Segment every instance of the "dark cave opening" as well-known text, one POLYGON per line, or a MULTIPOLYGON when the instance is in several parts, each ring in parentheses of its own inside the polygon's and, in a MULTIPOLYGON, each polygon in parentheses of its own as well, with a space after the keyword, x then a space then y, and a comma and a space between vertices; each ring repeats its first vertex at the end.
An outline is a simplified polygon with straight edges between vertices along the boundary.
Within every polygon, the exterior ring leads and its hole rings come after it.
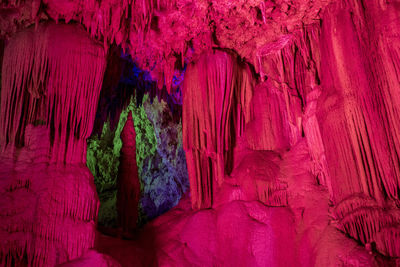
MULTIPOLYGON (((185 157, 182 147, 182 127, 181 116, 182 108, 180 99, 172 99, 172 95, 166 93, 166 89, 158 90, 156 83, 147 72, 140 70, 131 59, 130 55, 124 54, 120 48, 113 47, 108 57, 103 86, 101 91, 92 135, 88 140, 88 157, 87 164, 93 175, 100 201, 99 220, 98 219, 99 229, 106 233, 115 235, 119 227, 118 218, 117 207, 118 191, 117 186, 120 173, 121 149, 125 146, 120 137, 128 117, 133 118, 136 135, 136 147, 131 148, 136 152, 136 158, 132 164, 138 167, 139 176, 131 178, 140 180, 140 200, 137 206, 138 218, 138 227, 142 227, 146 222, 159 216, 175 206, 183 195, 187 193, 189 185, 185 157)), ((174 76, 174 91, 179 94, 184 70, 183 68, 179 77, 174 76)), ((128 214, 133 209, 131 205, 124 208, 128 214)))

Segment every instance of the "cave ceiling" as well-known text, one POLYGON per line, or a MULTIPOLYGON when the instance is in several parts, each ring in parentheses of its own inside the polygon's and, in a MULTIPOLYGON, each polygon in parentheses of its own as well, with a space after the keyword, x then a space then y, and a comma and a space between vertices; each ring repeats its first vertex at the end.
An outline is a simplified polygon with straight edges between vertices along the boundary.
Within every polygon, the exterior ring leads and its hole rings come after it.
POLYGON ((333 0, 240 0, 236 1, 220 0, 200 0, 196 1, 186 0, 165 1, 161 0, 141 0, 137 1, 127 0, 58 0, 6 1, 2 0, 0 6, 0 38, 8 38, 21 29, 32 26, 44 21, 51 21, 81 24, 91 35, 95 39, 102 43, 107 51, 109 46, 115 44, 120 46, 130 54, 139 67, 150 72, 161 88, 165 84, 169 90, 174 71, 195 59, 205 51, 216 47, 234 51, 253 66, 257 65, 257 58, 279 48, 290 40, 292 35, 307 25, 319 23, 324 9, 333 0))

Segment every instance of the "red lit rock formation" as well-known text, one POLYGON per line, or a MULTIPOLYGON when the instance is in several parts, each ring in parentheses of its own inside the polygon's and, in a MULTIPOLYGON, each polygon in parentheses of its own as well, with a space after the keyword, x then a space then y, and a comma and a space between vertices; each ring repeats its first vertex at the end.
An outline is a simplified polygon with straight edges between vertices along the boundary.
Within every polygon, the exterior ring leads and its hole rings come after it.
POLYGON ((258 201, 267 206, 276 207, 282 207, 287 206, 288 202, 287 193, 287 183, 281 180, 280 169, 279 163, 281 162, 281 158, 279 154, 275 152, 264 150, 255 151, 244 147, 234 151, 236 164, 230 176, 225 176, 224 182, 217 191, 214 202, 216 206, 239 200, 246 201, 258 201))
POLYGON ((223 183, 224 175, 231 172, 233 165, 233 150, 237 136, 243 133, 245 123, 249 118, 249 105, 252 93, 252 78, 248 69, 244 66, 240 65, 236 58, 228 53, 216 50, 203 55, 196 63, 189 66, 186 72, 184 84, 183 107, 183 146, 186 152, 187 164, 191 189, 192 204, 194 208, 204 208, 211 207, 214 195, 219 186, 223 183))
POLYGON ((181 0, 142 0, 138 1, 120 0, 87 1, 75 0, 66 1, 46 0, 25 1, 27 0, 2 0, 2 12, 0 18, 0 35, 11 35, 19 29, 24 28, 37 22, 41 19, 49 20, 81 23, 93 37, 101 41, 106 48, 110 43, 115 43, 130 51, 141 68, 149 70, 158 81, 160 88, 165 84, 169 91, 174 67, 178 64, 188 63, 215 45, 234 50, 242 57, 255 66, 258 73, 258 59, 263 53, 263 47, 277 40, 283 34, 292 33, 311 23, 315 23, 324 7, 333 0, 306 1, 302 0, 286 0, 266 1, 262 0, 216 1, 201 0, 197 1, 181 0))
POLYGON ((317 113, 326 155, 332 187, 332 197, 336 206, 336 217, 338 221, 338 227, 363 243, 375 243, 378 251, 386 255, 399 257, 399 223, 400 171, 398 134, 399 128, 399 94, 398 90, 399 78, 399 47, 395 40, 400 28, 391 26, 394 20, 399 20, 398 7, 393 4, 384 4, 379 1, 374 1, 363 7, 359 1, 352 2, 333 5, 326 10, 321 35, 321 58, 325 60, 321 67, 322 94, 320 98, 317 113), (386 15, 390 21, 383 20, 386 15))
POLYGON ((122 228, 124 233, 128 235, 132 235, 134 229, 135 230, 138 217, 138 205, 140 197, 140 184, 138 174, 138 169, 136 161, 136 135, 134 127, 134 123, 130 112, 127 117, 126 123, 121 134, 122 145, 120 159, 119 173, 117 183, 118 190, 117 195, 117 199, 118 217, 119 223, 122 228))
POLYGON ((84 255, 84 256, 80 258, 58 266, 63 267, 78 267, 87 266, 106 267, 119 267, 121 266, 117 261, 113 259, 109 256, 104 254, 101 254, 93 250, 89 250, 89 252, 84 255))
POLYGON ((86 140, 91 132, 105 66, 104 52, 103 48, 91 40, 80 27, 69 25, 41 24, 36 30, 31 28, 18 33, 8 43, 5 48, 2 72, 0 127, 0 145, 1 149, 0 162, 1 199, 0 224, 0 261, 7 266, 21 263, 30 266, 53 266, 79 257, 94 245, 97 212, 99 204, 93 181, 93 176, 85 165, 86 159, 86 140))
POLYGON ((277 207, 272 208, 257 200, 256 191, 250 191, 251 176, 239 178, 247 179, 247 185, 241 186, 232 182, 235 169, 230 177, 225 176, 225 181, 231 182, 228 187, 226 182, 217 193, 213 209, 192 210, 190 198, 183 198, 178 206, 145 226, 138 241, 131 242, 119 241, 110 237, 100 236, 101 241, 97 248, 100 252, 109 254, 126 266, 188 266, 192 265, 209 266, 355 266, 380 266, 374 257, 352 240, 346 237, 329 224, 328 205, 328 191, 317 184, 314 176, 308 171, 311 160, 307 151, 307 143, 303 141, 280 156, 276 153, 263 151, 256 152, 257 156, 250 156, 258 163, 246 162, 247 153, 254 154, 250 151, 236 152, 238 157, 243 157, 244 161, 236 165, 252 166, 253 170, 264 171, 262 178, 269 181, 277 181, 277 177, 286 184, 285 190, 287 198, 277 207))
POLYGON ((250 107, 251 113, 251 121, 246 126, 245 134, 251 149, 258 150, 279 150, 288 149, 290 146, 288 115, 286 107, 284 94, 270 83, 261 83, 256 86, 250 107), (260 132, 266 133, 261 135, 260 132))
POLYGON ((50 162, 82 163, 86 161, 86 140, 91 133, 95 113, 105 67, 104 51, 102 47, 95 43, 79 28, 68 25, 45 24, 35 30, 31 28, 19 33, 15 38, 11 39, 5 49, 3 64, 0 119, 1 123, 0 141, 3 149, 23 145, 25 127, 30 124, 35 125, 45 125, 51 137, 50 156, 50 162))
MULTIPOLYGON (((0 173, 1 185, 0 216, 1 220, 0 229, 0 252, 1 264, 8 266, 21 263, 31 266, 53 266, 79 257, 94 245, 98 200, 93 181, 92 175, 84 164, 76 164, 64 166, 50 165, 46 162, 35 162, 35 159, 13 162, 1 158, 2 166, 0 173)), ((20 153, 29 153, 22 149, 20 153)), ((29 146, 25 149, 34 148, 29 146)))

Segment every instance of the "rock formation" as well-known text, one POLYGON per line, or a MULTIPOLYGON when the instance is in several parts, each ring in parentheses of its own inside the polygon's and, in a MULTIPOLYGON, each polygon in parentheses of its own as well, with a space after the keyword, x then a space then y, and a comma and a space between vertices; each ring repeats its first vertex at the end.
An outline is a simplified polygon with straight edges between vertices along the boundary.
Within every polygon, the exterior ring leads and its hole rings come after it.
POLYGON ((223 183, 224 173, 228 174, 232 171, 233 155, 236 139, 236 135, 240 135, 249 116, 249 104, 252 92, 251 75, 246 68, 239 65, 234 56, 221 51, 214 51, 202 56, 196 64, 189 66, 186 72, 185 79, 183 101, 184 106, 182 115, 183 125, 183 145, 186 153, 189 178, 191 189, 192 204, 194 208, 204 208, 211 207, 216 190, 223 183))
POLYGON ((96 110, 97 99, 100 91, 105 64, 103 47, 94 42, 80 27, 69 25, 57 25, 51 23, 38 25, 38 29, 29 28, 15 35, 6 45, 3 60, 1 98, 1 126, 0 139, 2 152, 0 160, 1 164, 1 235, 0 256, 3 264, 10 265, 20 262, 33 266, 50 266, 80 257, 94 244, 98 203, 92 175, 85 165, 86 159, 86 139, 90 135, 96 110))
POLYGON ((117 186, 117 197, 118 219, 124 233, 131 236, 136 227, 138 216, 138 205, 140 197, 140 186, 138 174, 138 169, 136 161, 136 135, 134 127, 134 123, 130 112, 127 117, 126 123, 121 134, 122 146, 121 151, 119 171, 117 186))

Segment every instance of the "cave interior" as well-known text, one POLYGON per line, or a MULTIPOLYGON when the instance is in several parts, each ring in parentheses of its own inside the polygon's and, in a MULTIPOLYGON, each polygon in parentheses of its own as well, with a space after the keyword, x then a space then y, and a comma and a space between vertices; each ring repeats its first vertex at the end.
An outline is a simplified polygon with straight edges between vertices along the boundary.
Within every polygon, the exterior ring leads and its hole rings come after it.
POLYGON ((106 267, 129 266, 299 266, 309 267, 364 266, 400 266, 400 2, 396 0, 53 0, 0 0, 0 266, 93 266, 106 267))

